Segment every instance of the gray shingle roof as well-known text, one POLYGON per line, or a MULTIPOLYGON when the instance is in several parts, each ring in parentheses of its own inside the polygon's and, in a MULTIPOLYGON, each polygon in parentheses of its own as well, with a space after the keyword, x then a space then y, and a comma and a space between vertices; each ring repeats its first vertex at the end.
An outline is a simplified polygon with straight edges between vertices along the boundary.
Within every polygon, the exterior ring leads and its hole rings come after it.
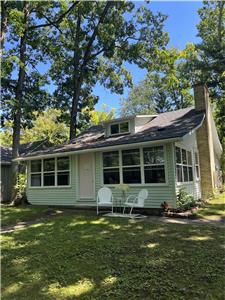
MULTIPOLYGON (((37 141, 24 144, 21 144, 20 147, 19 152, 20 156, 21 156, 32 153, 32 152, 37 151, 43 151, 47 149, 51 146, 53 145, 46 141, 41 140, 43 141, 37 141)), ((1 155, 1 164, 10 164, 12 160, 12 148, 8 147, 4 147, 2 146, 0 147, 1 155)))
POLYGON ((77 151, 88 149, 95 149, 119 145, 140 143, 142 142, 162 140, 164 139, 181 138, 201 124, 205 113, 197 111, 192 107, 178 110, 159 114, 154 119, 143 126, 138 132, 129 134, 110 137, 104 137, 104 128, 100 125, 91 127, 86 131, 81 134, 75 139, 68 143, 58 146, 49 148, 45 150, 22 154, 21 157, 27 157, 47 154, 64 153, 64 152, 77 151))

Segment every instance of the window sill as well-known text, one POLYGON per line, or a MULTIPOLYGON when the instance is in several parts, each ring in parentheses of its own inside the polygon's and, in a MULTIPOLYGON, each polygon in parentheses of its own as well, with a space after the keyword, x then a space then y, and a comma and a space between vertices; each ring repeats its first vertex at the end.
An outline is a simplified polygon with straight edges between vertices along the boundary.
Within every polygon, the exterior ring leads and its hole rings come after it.
POLYGON ((29 186, 28 189, 55 189, 56 187, 56 189, 60 188, 64 188, 62 189, 67 188, 71 188, 71 185, 67 185, 65 186, 40 186, 32 187, 34 186, 29 186))
POLYGON ((150 183, 142 184, 129 184, 123 183, 125 184, 103 184, 104 186, 109 187, 115 188, 121 185, 127 185, 131 187, 149 187, 147 186, 152 187, 166 186, 170 186, 169 185, 168 183, 156 183, 148 184, 150 183))

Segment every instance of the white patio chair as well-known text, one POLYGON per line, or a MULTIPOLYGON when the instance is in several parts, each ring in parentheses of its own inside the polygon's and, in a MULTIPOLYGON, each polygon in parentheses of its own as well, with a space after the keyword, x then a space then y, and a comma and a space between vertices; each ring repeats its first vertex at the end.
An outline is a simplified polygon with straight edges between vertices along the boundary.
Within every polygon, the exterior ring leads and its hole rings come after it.
POLYGON ((138 196, 136 197, 132 195, 128 196, 127 200, 125 201, 123 211, 123 215, 125 212, 125 210, 128 206, 130 209, 129 215, 130 214, 131 214, 133 210, 133 208, 143 208, 146 200, 148 196, 148 191, 146 189, 142 189, 138 194, 138 196))
POLYGON ((98 191, 97 198, 97 216, 99 213, 99 207, 111 207, 111 210, 110 210, 113 214, 113 196, 111 190, 107 187, 103 187, 98 191))

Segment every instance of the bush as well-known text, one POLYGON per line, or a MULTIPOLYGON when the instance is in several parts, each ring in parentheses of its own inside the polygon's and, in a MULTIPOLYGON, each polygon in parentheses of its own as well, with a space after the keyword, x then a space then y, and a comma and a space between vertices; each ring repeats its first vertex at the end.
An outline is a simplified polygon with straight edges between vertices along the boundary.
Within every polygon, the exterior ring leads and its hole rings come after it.
POLYGON ((26 201, 26 196, 25 192, 27 180, 27 178, 26 174, 22 173, 19 173, 17 176, 17 182, 15 187, 16 191, 16 202, 22 202, 26 201))
POLYGON ((177 207, 178 211, 183 211, 188 210, 192 208, 197 206, 199 204, 199 200, 195 200, 193 196, 187 193, 184 188, 182 188, 179 191, 178 195, 177 193, 177 207))

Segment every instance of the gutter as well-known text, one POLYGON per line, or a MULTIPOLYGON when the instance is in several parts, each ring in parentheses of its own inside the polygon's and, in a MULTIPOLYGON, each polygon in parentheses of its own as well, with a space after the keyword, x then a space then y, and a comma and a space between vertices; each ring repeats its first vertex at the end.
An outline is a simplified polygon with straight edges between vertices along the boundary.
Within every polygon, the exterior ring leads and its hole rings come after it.
POLYGON ((94 148, 79 150, 67 151, 55 153, 47 154, 41 154, 36 156, 20 157, 12 160, 17 162, 22 161, 26 161, 30 160, 55 157, 59 157, 69 155, 79 154, 93 152, 102 152, 105 150, 111 150, 126 149, 136 147, 134 146, 138 144, 138 146, 149 145, 163 143, 176 142, 182 140, 182 137, 178 138, 173 138, 158 140, 142 142, 141 143, 139 142, 127 144, 111 146, 102 147, 98 148, 94 148))

